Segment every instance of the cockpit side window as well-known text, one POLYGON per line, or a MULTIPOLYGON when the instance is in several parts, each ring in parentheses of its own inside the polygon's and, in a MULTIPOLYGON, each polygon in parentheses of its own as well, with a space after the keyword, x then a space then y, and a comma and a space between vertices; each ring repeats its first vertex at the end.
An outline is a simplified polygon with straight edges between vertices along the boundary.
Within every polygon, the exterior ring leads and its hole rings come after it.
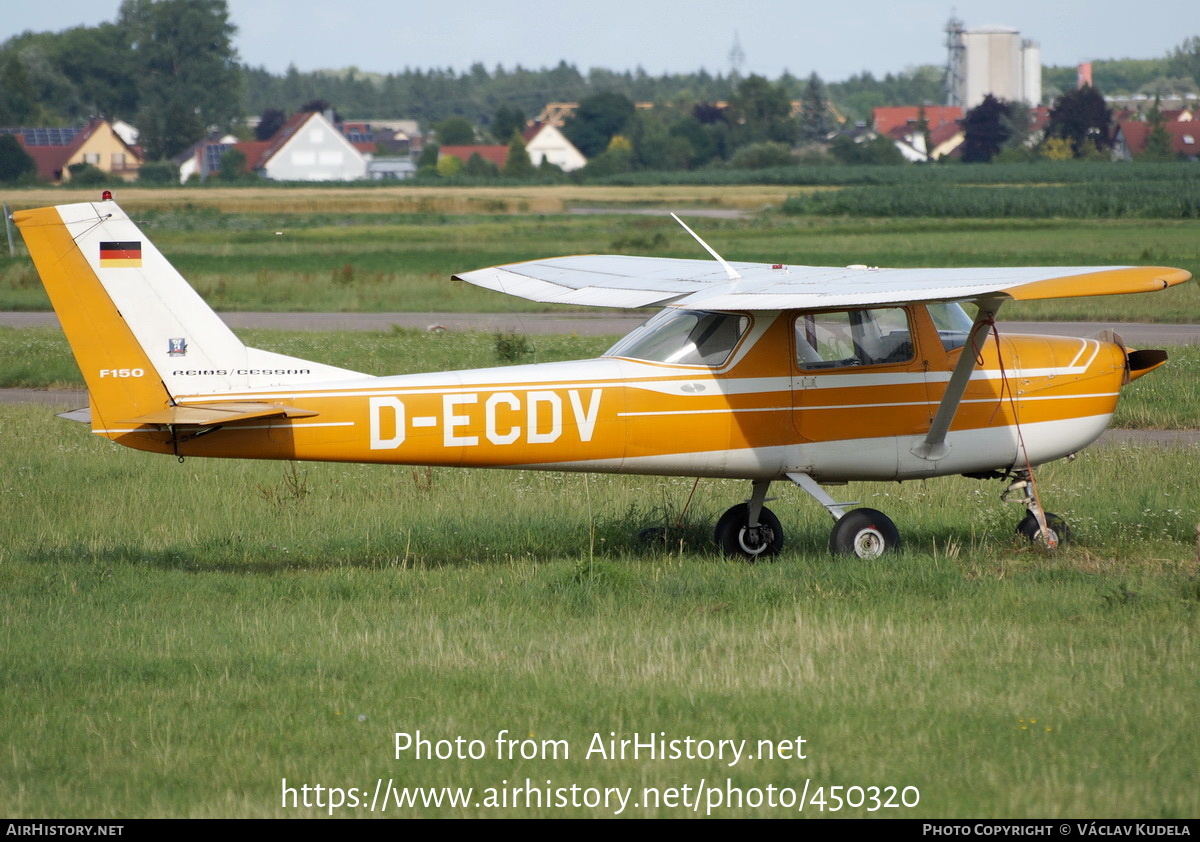
POLYGON ((748 316, 732 313, 680 310, 668 310, 651 319, 619 342, 607 352, 607 356, 616 356, 679 365, 695 365, 716 367, 723 365, 751 323, 748 316))
POLYGON ((795 337, 797 364, 803 369, 820 369, 910 362, 915 354, 906 311, 902 308, 875 308, 809 313, 802 313, 795 319, 795 337))

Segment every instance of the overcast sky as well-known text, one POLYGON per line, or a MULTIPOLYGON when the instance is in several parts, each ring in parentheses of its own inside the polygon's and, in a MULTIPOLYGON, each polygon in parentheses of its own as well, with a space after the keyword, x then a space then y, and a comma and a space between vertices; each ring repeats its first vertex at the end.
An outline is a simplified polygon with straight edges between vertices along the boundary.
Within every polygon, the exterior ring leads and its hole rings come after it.
MULTIPOLYGON (((1067 65, 1104 58, 1159 58, 1200 30, 1200 4, 1193 0, 1038 0, 910 2, 903 0, 823 0, 690 0, 605 0, 585 4, 560 0, 460 0, 447 4, 393 0, 228 0, 241 61, 282 73, 292 62, 301 70, 350 67, 382 72, 413 68, 450 67, 461 70, 478 61, 488 66, 542 68, 564 60, 585 71, 593 66, 619 70, 641 67, 650 73, 730 70, 729 55, 736 33, 745 56, 744 72, 777 78, 785 69, 800 77, 815 71, 826 81, 839 81, 865 69, 878 76, 922 64, 945 63, 944 26, 953 9, 969 29, 1000 24, 1040 43, 1044 64, 1067 65)), ((115 20, 121 0, 8 0, 0 21, 0 41, 25 30, 49 31, 115 20)))

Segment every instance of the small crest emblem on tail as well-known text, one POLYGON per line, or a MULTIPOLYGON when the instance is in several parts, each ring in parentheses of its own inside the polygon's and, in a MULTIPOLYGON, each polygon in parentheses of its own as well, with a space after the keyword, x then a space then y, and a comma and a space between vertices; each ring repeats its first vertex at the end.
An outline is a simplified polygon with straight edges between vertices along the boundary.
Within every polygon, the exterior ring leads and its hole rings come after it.
POLYGON ((168 355, 171 357, 179 357, 186 356, 187 352, 187 343, 185 338, 168 338, 168 355))

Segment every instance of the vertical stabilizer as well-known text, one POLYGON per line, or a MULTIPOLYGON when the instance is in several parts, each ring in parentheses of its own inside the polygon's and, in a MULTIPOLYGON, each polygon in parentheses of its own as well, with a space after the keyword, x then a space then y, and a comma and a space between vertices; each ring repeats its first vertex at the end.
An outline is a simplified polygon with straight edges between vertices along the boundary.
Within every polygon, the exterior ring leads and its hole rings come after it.
POLYGON ((94 429, 102 429, 107 419, 139 417, 171 405, 179 396, 204 395, 358 377, 358 373, 245 347, 122 210, 111 200, 16 212, 13 217, 24 238, 82 372, 91 397, 94 429))

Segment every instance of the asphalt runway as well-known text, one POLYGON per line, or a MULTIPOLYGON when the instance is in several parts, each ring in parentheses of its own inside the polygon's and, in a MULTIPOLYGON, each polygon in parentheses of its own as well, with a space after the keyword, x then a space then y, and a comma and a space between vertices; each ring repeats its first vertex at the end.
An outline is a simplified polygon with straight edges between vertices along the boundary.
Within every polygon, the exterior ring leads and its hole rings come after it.
MULTIPOLYGON (((652 312, 544 313, 303 313, 229 312, 219 315, 232 328, 261 328, 287 330, 333 331, 337 330, 388 331, 394 326, 403 328, 525 333, 529 334, 624 335, 654 313, 657 309, 652 312)), ((1001 332, 1093 337, 1104 328, 1114 329, 1130 346, 1152 348, 1160 345, 1200 345, 1200 325, 1174 324, 1083 322, 1000 322, 1001 332)), ((2 312, 0 316, 0 327, 58 326, 57 316, 51 312, 2 312)))

